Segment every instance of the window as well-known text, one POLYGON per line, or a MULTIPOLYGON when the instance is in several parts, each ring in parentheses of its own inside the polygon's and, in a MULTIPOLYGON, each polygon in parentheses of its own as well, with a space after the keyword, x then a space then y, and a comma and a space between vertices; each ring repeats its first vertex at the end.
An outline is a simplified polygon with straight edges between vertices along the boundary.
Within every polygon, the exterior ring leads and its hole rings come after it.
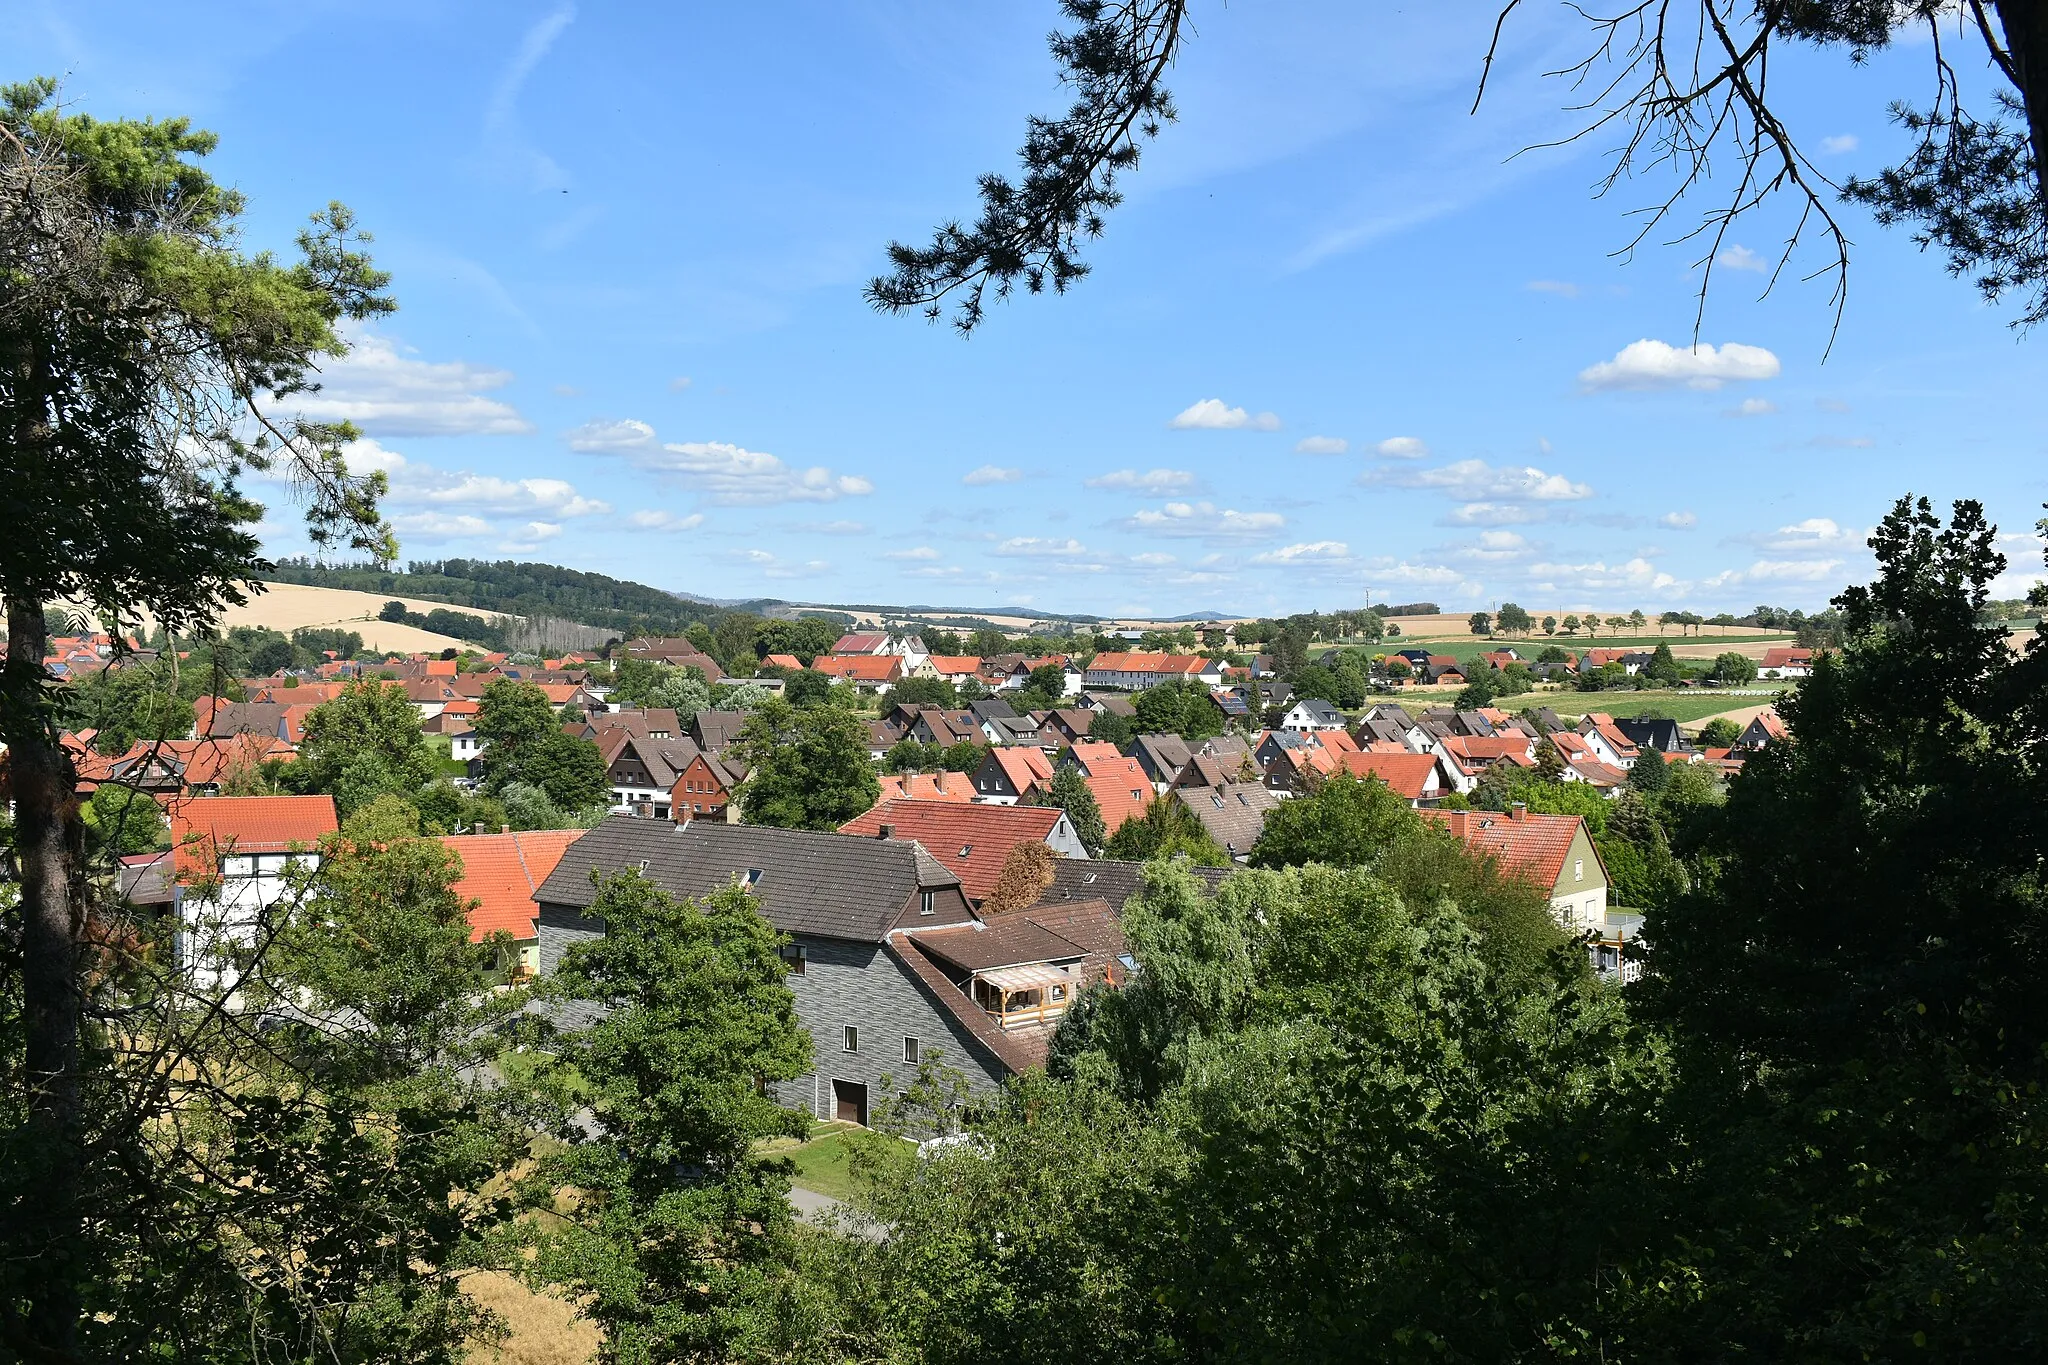
POLYGON ((1584 877, 1584 867, 1583 860, 1579 859, 1574 861, 1574 881, 1583 881, 1584 877))
POLYGON ((960 849, 958 856, 963 859, 967 858, 971 853, 973 845, 971 844, 963 844, 960 849))
POLYGON ((842 1051, 849 1053, 857 1053, 859 1049, 859 1032, 857 1026, 843 1026, 842 1051))
POLYGON ((758 868, 748 868, 743 885, 749 888, 756 886, 764 876, 763 870, 758 868))
POLYGON ((905 1036, 903 1040, 903 1057, 905 1062, 909 1064, 918 1064, 921 1059, 921 1042, 917 1037, 905 1036))
POLYGON ((780 949, 780 955, 789 975, 801 976, 806 974, 806 955, 804 946, 800 944, 789 944, 780 949))
POLYGON ((936 891, 926 890, 921 893, 920 904, 920 915, 934 915, 936 908, 936 891))

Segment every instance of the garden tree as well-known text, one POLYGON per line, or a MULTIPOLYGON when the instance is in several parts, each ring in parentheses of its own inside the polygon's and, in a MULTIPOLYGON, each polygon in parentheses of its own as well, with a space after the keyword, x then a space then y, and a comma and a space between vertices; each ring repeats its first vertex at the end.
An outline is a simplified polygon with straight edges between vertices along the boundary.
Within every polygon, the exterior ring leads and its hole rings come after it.
POLYGON ((1063 809, 1090 857, 1102 856, 1108 835, 1098 802, 1080 770, 1071 764, 1062 764, 1056 768, 1053 778, 1039 798, 1037 804, 1063 809))
POLYGON ((1267 868, 1322 863, 1338 866, 1367 866, 1394 841, 1419 829, 1420 817, 1377 777, 1358 778, 1342 772, 1328 777, 1314 793, 1280 803, 1267 817, 1261 836, 1249 855, 1252 866, 1267 868))
POLYGON ((1643 669, 1643 675, 1663 685, 1676 685, 1684 676, 1667 643, 1660 642, 1653 653, 1651 660, 1643 669))
POLYGON ((613 667, 611 702, 622 707, 639 708, 653 704, 650 700, 655 691, 680 671, 672 666, 628 655, 616 660, 613 667))
POLYGON ((103 755, 122 755, 136 744, 184 737, 192 731, 196 717, 192 703, 178 694, 171 668, 163 663, 151 663, 90 670, 72 679, 69 729, 94 729, 93 748, 103 755))
MULTIPOLYGON (((1834 214, 1837 186, 1797 142, 1782 102, 1784 49, 1813 46, 1860 65, 1869 51, 1930 36, 1935 99, 1925 108, 1896 103, 1892 116, 1909 136, 1911 151, 1899 165, 1848 180, 1839 192, 1870 207, 1882 224, 1911 224, 1916 243, 1941 249, 1951 274, 1969 275, 1987 299, 2017 298, 2023 326, 2048 315, 2048 20, 2036 0, 1970 0, 1955 9, 1929 0, 1883 3, 1868 0, 1652 0, 1611 14, 1587 13, 1589 54, 1550 72, 1572 82, 1568 100, 1585 133, 1617 129, 1603 191, 1659 161, 1668 165, 1673 181, 1641 211, 1632 244, 1666 228, 1703 242, 1700 306, 1704 310, 1717 254, 1733 224, 1781 192, 1790 196, 1794 223, 1778 263, 1782 269, 1809 235, 1818 235, 1838 314, 1848 284, 1849 238, 1834 214), (1996 114, 1967 111, 1952 62, 1959 46, 1997 73, 1996 114), (1713 185, 1718 191, 1691 228, 1666 221, 1690 191, 1713 185), (1707 169, 1717 155, 1734 167, 1716 179, 1707 169), (1604 93, 1588 102, 1575 94, 1587 83, 1604 93)), ((1021 154, 1023 179, 981 176, 982 216, 970 227, 948 220, 925 247, 890 243, 891 273, 869 281, 866 297, 879 309, 938 318, 948 303, 963 336, 981 323, 988 288, 1004 299, 1017 284, 1061 293, 1088 272, 1078 248, 1121 200, 1116 178, 1137 166, 1141 145, 1177 116, 1163 80, 1194 20, 1188 0, 1064 0, 1074 30, 1051 35, 1053 57, 1076 98, 1064 117, 1032 119, 1021 154)), ((1494 62, 1521 0, 1505 0, 1478 78, 1481 98, 1494 62)))
POLYGON ((1010 639, 999 630, 985 627, 974 630, 966 642, 965 654, 984 658, 1010 652, 1012 647, 1010 639))
POLYGON ((1663 790, 1669 781, 1669 765, 1660 752, 1645 747, 1641 752, 1637 762, 1630 767, 1628 785, 1632 791, 1654 794, 1663 790))
POLYGON ((796 710, 783 701, 771 698, 747 717, 734 750, 751 771, 736 794, 742 814, 749 823, 825 831, 834 830, 872 807, 879 798, 880 788, 868 758, 868 735, 865 725, 853 715, 830 706, 796 710))
POLYGON ((1026 683, 1012 695, 1012 704, 1020 713, 1057 707, 1063 704, 1065 693, 1065 671, 1057 664, 1047 664, 1034 669, 1028 674, 1026 683))
POLYGON ((889 698, 891 705, 923 705, 936 706, 951 710, 960 708, 960 700, 953 684, 942 678, 913 678, 905 679, 892 688, 889 698))
POLYGON ((1057 1036, 1047 1073, 1027 1077, 995 1106, 973 1145, 935 1153, 877 1193, 891 1235, 868 1252, 893 1355, 926 1360, 1036 1359, 1057 1352, 1092 1360, 1521 1359, 1543 1354, 1548 1333, 1605 1346, 1601 1275, 1602 1241, 1630 1211, 1592 1211, 1613 1119, 1660 1083, 1658 1054, 1629 1047, 1619 999, 1575 974, 1509 982, 1490 969, 1473 928, 1446 904, 1413 905, 1361 868, 1237 873, 1211 900, 1189 873, 1155 863, 1123 918, 1140 969, 1122 989, 1084 993, 1057 1036))
POLYGON ((1671 850, 1662 820, 1641 791, 1631 790, 1623 794, 1606 817, 1606 831, 1595 841, 1610 878, 1609 904, 1644 911, 1670 906, 1689 887, 1686 872, 1671 850))
POLYGON ((882 764, 884 771, 897 774, 930 771, 939 768, 944 750, 938 746, 930 746, 907 736, 893 745, 884 754, 882 764))
POLYGON ((1027 840, 1015 845, 1007 856, 994 888, 977 909, 984 919, 1032 907, 1053 883, 1058 856, 1042 840, 1027 840))
POLYGON ((963 657, 967 652, 960 634, 949 630, 926 627, 921 630, 920 636, 928 653, 948 657, 963 657))
POLYGON ((1172 791, 1151 800, 1143 816, 1127 820, 1106 842, 1103 856, 1134 861, 1184 857, 1197 866, 1226 867, 1233 865, 1229 854, 1206 830, 1200 821, 1172 791))
POLYGON ((1484 661, 1476 658, 1467 662, 1465 666, 1467 681, 1453 703, 1458 710, 1473 710, 1492 706, 1495 700, 1507 693, 1508 689, 1500 672, 1484 661))
POLYGON ((1205 687, 1193 681, 1178 679, 1143 690, 1133 700, 1137 733, 1175 733, 1190 741, 1214 737, 1223 733, 1221 713, 1205 687))
POLYGON ((1403 680, 1411 676, 1413 669, 1408 660, 1397 655, 1388 658, 1385 663, 1384 670, 1387 676, 1398 681, 1403 680))
POLYGON ((1496 622, 1497 628, 1504 633, 1515 635, 1526 635, 1532 628, 1534 623, 1530 613, 1515 603, 1509 602, 1501 605, 1498 612, 1496 622))
POLYGON ((595 743, 564 733, 545 692, 537 685, 502 677, 485 685, 473 729, 486 744, 481 755, 484 791, 502 799, 512 783, 540 789, 555 808, 562 811, 580 811, 602 800, 607 776, 602 757, 595 743))
POLYGON ((945 771, 967 774, 973 773, 980 767, 988 752, 988 746, 972 740, 962 740, 939 751, 937 766, 945 771))
POLYGON ((1121 748, 1134 740, 1140 732, 1136 721, 1130 717, 1107 711, 1094 713, 1086 736, 1091 741, 1109 743, 1121 748))
POLYGON ((769 620, 756 633, 753 646, 758 657, 763 658, 772 653, 786 653, 794 656, 807 667, 817 655, 830 653, 839 635, 837 628, 829 622, 813 617, 805 617, 794 620, 769 620))
POLYGON ((1536 746, 1535 765, 1532 771, 1537 779, 1546 783, 1561 783, 1567 767, 1560 752, 1549 737, 1545 736, 1536 746))
POLYGON ((774 694, 758 683, 746 682, 737 684, 722 683, 714 687, 712 695, 713 709, 730 712, 750 712, 758 707, 774 694))
POLYGON ((1481 636, 1491 635, 1493 628, 1491 615, 1484 611, 1477 611, 1472 613, 1468 621, 1469 630, 1471 634, 1481 636))
POLYGON ((1702 748, 1729 748, 1741 737, 1742 727, 1728 717, 1714 717, 1705 722, 1698 734, 1698 741, 1702 748))
POLYGON ((833 684, 825 674, 807 669, 786 676, 782 698, 790 706, 801 709, 819 707, 829 703, 833 684))
POLYGON ((700 711, 711 709, 711 690, 701 670, 691 667, 673 670, 648 691, 644 705, 648 707, 674 709, 680 722, 686 722, 700 711))
POLYGON ((304 719, 298 757, 283 770, 283 782, 294 792, 331 794, 344 818, 386 794, 410 797, 436 776, 436 762, 419 727, 419 714, 402 687, 371 679, 359 679, 345 685, 335 698, 314 708, 304 719))
POLYGON ((169 834, 162 808, 154 798, 133 788, 110 782, 104 782, 97 786, 81 812, 88 849, 115 858, 149 852, 169 845, 169 834))
MULTIPOLYGON (((498 800, 464 791, 443 777, 420 788, 410 799, 417 810, 423 830, 430 835, 446 835, 493 832, 508 822, 506 810, 498 800)), ((224 790, 222 794, 259 794, 255 793, 230 793, 224 790)))
POLYGON ((1732 649, 1725 653, 1714 655, 1714 676, 1723 682, 1740 687, 1744 682, 1756 682, 1756 661, 1740 651, 1732 649))
POLYGON ((635 871, 607 879, 590 909, 606 925, 605 935, 571 946, 544 992, 550 999, 605 1005, 595 1024, 560 1038, 532 1088, 556 1103, 555 1147, 543 1154, 517 1189, 536 1219, 514 1225, 507 1250, 524 1243, 534 1258, 521 1263, 532 1282, 560 1287, 604 1333, 603 1359, 620 1362, 785 1358, 808 1319, 784 1164, 753 1156, 763 1138, 806 1135, 809 1117, 776 1104, 765 1087, 809 1072, 812 1054, 779 958, 782 939, 744 889, 732 884, 697 900, 675 900, 635 871))

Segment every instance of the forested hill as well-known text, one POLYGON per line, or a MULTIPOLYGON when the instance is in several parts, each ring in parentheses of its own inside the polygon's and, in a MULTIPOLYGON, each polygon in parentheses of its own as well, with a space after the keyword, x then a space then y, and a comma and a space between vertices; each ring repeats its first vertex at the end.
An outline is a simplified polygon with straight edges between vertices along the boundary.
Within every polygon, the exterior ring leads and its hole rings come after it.
POLYGON ((267 576, 275 581, 405 596, 518 616, 555 618, 617 631, 638 630, 679 633, 692 623, 709 622, 729 610, 760 612, 779 603, 766 601, 742 603, 731 608, 690 600, 651 586, 550 564, 460 559, 410 562, 402 573, 370 565, 321 566, 304 559, 286 559, 267 576))

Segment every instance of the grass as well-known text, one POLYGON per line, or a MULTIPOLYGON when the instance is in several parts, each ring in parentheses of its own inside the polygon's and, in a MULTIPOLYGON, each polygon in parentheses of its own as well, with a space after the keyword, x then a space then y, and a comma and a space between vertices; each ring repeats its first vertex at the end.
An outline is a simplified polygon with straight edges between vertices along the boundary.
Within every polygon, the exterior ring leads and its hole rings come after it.
POLYGON ((833 1121, 813 1121, 808 1139, 800 1143, 783 1138, 763 1143, 756 1149, 758 1155, 788 1158, 793 1164, 791 1185, 840 1200, 851 1200, 857 1191, 850 1167, 852 1153, 849 1137, 859 1131, 855 1125, 833 1121))
POLYGON ((471 1346, 467 1354, 468 1365, 583 1365, 595 1359, 603 1335, 595 1325, 577 1317, 574 1306, 561 1298, 533 1292, 514 1276, 495 1271, 480 1271, 465 1277, 462 1284, 469 1297, 505 1320, 511 1335, 500 1345, 479 1343, 471 1346))
POLYGON ((1549 705, 1561 715, 1583 715, 1597 710, 1619 718, 1652 713, 1685 723, 1769 703, 1773 698, 1761 696, 1731 696, 1724 692, 1644 692, 1598 693, 1560 691, 1523 694, 1498 700, 1494 706, 1510 712, 1549 705))

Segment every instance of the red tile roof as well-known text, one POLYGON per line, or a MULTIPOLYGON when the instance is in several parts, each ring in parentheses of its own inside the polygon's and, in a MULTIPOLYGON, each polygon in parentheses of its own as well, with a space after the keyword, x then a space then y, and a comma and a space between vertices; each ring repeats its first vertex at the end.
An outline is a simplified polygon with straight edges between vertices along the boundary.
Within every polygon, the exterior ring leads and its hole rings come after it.
POLYGON ((1429 794, 1425 786, 1429 774, 1437 768, 1438 759, 1432 754, 1375 752, 1371 753, 1348 753, 1338 756, 1338 767, 1358 777, 1375 776, 1397 795, 1410 800, 1420 799, 1429 794))
POLYGON ((1093 772, 1099 764, 1107 772, 1125 757, 1115 745, 1107 742, 1080 740, 1072 744, 1070 751, 1076 761, 1085 772, 1093 772))
POLYGON ((833 646, 833 653, 838 654, 869 653, 887 644, 888 638, 887 633, 851 633, 840 636, 833 646))
MULTIPOLYGON (((1512 815, 1498 812, 1423 810, 1424 818, 1444 827, 1474 850, 1494 855, 1506 869, 1522 872, 1550 893, 1563 879, 1567 854, 1584 823, 1582 816, 1518 812, 1512 815)), ((1601 862, 1596 848, 1592 851, 1596 863, 1601 862)))
POLYGON ((230 848, 241 854, 285 852, 310 847, 339 827, 331 795, 193 798, 176 803, 171 812, 171 836, 179 872, 195 872, 212 865, 215 856, 230 848))
POLYGON ((1152 781, 1135 758, 1119 756, 1114 762, 1092 762, 1085 780, 1100 809, 1106 834, 1114 835, 1127 820, 1143 817, 1154 792, 1152 781))
POLYGON ((835 655, 818 656, 811 667, 816 671, 855 682, 895 682, 902 677, 903 660, 900 656, 859 654, 835 655))
POLYGON ((776 666, 789 670, 801 670, 803 666, 798 658, 792 654, 782 653, 770 653, 762 659, 763 664, 776 666))
POLYGON ((1054 776, 1052 761, 1041 749, 1031 746, 1000 746, 989 750, 990 754, 1000 766, 1011 785, 1020 795, 1027 793, 1035 786, 1048 786, 1054 776))
POLYGON ((522 941, 536 937, 534 891, 554 870, 567 848, 586 832, 582 829, 442 837, 440 842, 460 856, 463 870, 455 890, 466 900, 477 902, 468 911, 472 941, 480 941, 501 930, 522 941))
POLYGON ((933 669, 942 676, 971 675, 978 673, 982 663, 980 656, 947 656, 932 655, 928 660, 933 669))
POLYGON ((1088 668, 1088 672, 1117 672, 1189 676, 1199 673, 1208 661, 1198 656, 1157 653, 1129 653, 1105 652, 1096 655, 1088 668))
POLYGON ((1783 646, 1781 647, 1768 647, 1759 667, 1766 668, 1780 668, 1799 665, 1810 665, 1813 657, 1813 650, 1807 648, 1783 646))
POLYGON ((878 805, 891 800, 906 799, 968 802, 973 800, 974 792, 970 775, 952 772, 891 774, 880 776, 881 795, 878 805))
POLYGON ((1010 852, 1021 843, 1046 839, 1064 813, 1052 807, 1009 806, 901 799, 880 804, 839 828, 841 833, 876 838, 884 824, 892 825, 894 840, 918 842, 942 867, 959 877, 965 894, 977 900, 992 892, 1010 852))

